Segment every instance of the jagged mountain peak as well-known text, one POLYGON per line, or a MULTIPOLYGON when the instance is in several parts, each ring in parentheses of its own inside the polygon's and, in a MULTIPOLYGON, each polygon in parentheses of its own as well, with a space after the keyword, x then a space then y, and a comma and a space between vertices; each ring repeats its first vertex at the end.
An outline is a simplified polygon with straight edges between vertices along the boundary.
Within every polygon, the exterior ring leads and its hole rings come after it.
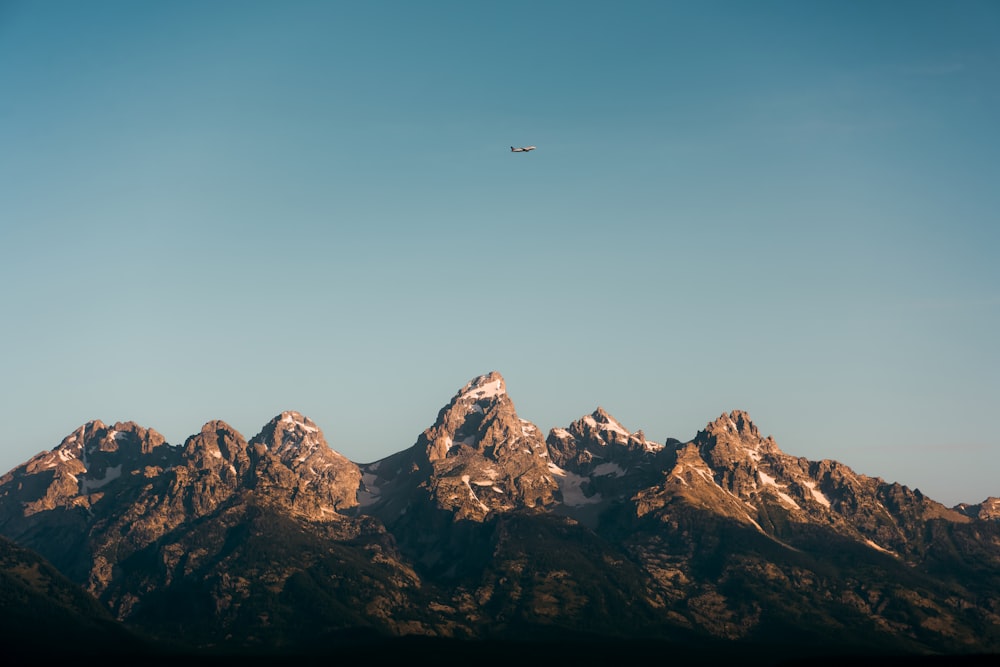
POLYGON ((249 442, 225 421, 210 421, 180 447, 163 447, 160 435, 133 423, 87 422, 57 446, 0 478, 0 533, 41 549, 122 618, 163 636, 197 627, 205 646, 254 633, 248 648, 289 645, 289 637, 305 637, 311 648, 318 632, 370 626, 394 633, 477 637, 549 627, 589 633, 612 625, 625 636, 662 636, 676 626, 717 637, 784 640, 802 617, 813 637, 834 627, 846 636, 907 637, 936 649, 995 647, 997 583, 981 573, 997 570, 1000 523, 1000 498, 948 511, 905 487, 855 473, 842 463, 785 455, 741 409, 721 414, 688 442, 652 443, 599 407, 544 440, 535 424, 518 417, 500 373, 487 373, 463 385, 411 448, 360 467, 330 449, 316 423, 291 409, 277 415, 249 442), (203 610, 176 624, 174 606, 203 610))
POLYGON ((419 485, 428 492, 434 505, 455 513, 457 518, 482 520, 492 512, 504 512, 520 508, 545 506, 552 503, 557 484, 550 476, 548 454, 541 431, 529 421, 519 418, 501 374, 492 372, 477 377, 466 384, 439 413, 436 422, 424 431, 411 449, 366 466, 366 487, 364 503, 373 505, 384 516, 393 517, 398 513, 393 500, 397 493, 393 488, 398 482, 408 489, 405 479, 409 474, 399 474, 405 469, 420 476, 419 485))
POLYGON ((98 432, 107 429, 106 425, 100 420, 91 420, 80 426, 62 440, 55 450, 82 450, 85 441, 92 439, 98 432))
POLYGON ((233 472, 242 474, 248 467, 247 442, 243 435, 225 421, 219 420, 212 420, 204 424, 199 434, 190 436, 186 441, 183 449, 184 457, 198 467, 206 469, 217 469, 224 465, 233 467, 233 472))
POLYGON ((506 385, 504 380, 499 372, 494 371, 479 376, 473 379, 462 388, 456 395, 453 402, 464 401, 470 401, 477 402, 483 399, 488 399, 495 398, 506 395, 506 385))
POLYGON ((205 423, 200 430, 200 434, 221 433, 226 432, 239 435, 239 432, 229 424, 223 420, 215 419, 205 423))
POLYGON ((955 510, 967 516, 987 520, 995 520, 1000 519, 1000 498, 990 496, 980 503, 976 504, 970 504, 962 503, 957 506, 955 510))
POLYGON ((315 520, 334 519, 339 511, 357 505, 357 495, 361 480, 360 467, 330 448, 320 428, 309 418, 296 411, 284 411, 272 419, 248 443, 255 464, 254 471, 257 492, 266 491, 271 498, 289 507, 295 512, 315 520))
POLYGON ((77 428, 71 433, 64 437, 60 443, 50 451, 40 453, 28 461, 26 465, 29 472, 65 467, 68 463, 76 469, 72 472, 82 473, 86 471, 84 460, 87 451, 92 450, 95 442, 107 429, 104 423, 99 420, 91 420, 77 428))
POLYGON ((145 428, 131 421, 121 422, 108 426, 100 420, 91 420, 80 426, 67 436, 53 449, 35 456, 24 465, 25 472, 32 473, 55 469, 62 470, 77 477, 84 493, 91 483, 82 478, 86 475, 103 478, 110 457, 127 459, 133 463, 166 443, 165 438, 155 430, 145 428))
POLYGON ((599 431, 605 432, 605 440, 609 437, 619 436, 627 439, 631 434, 620 422, 607 412, 604 408, 599 406, 594 412, 582 418, 582 422, 588 427, 595 428, 599 431))
POLYGON ((719 418, 708 424, 706 431, 714 435, 726 433, 755 438, 760 437, 759 429, 750 417, 748 413, 742 410, 734 410, 728 413, 722 413, 719 418))
POLYGON ((474 378, 456 393, 448 404, 440 410, 435 424, 425 431, 417 445, 425 443, 427 458, 431 461, 440 460, 456 453, 461 446, 483 451, 488 445, 484 441, 497 439, 498 434, 492 431, 498 429, 519 433, 525 429, 537 428, 533 425, 520 419, 510 398, 506 392, 506 385, 501 375, 494 371, 474 378))
POLYGON ((621 427, 623 431, 624 429, 621 425, 621 423, 602 407, 598 406, 589 416, 583 419, 590 419, 599 424, 602 424, 621 427))
POLYGON ((294 411, 283 411, 264 426, 260 434, 251 439, 250 444, 263 444, 271 451, 281 456, 288 454, 295 454, 299 456, 307 456, 318 448, 329 448, 321 430, 314 421, 298 412, 294 411))
POLYGON ((719 465, 724 461, 739 461, 747 459, 757 462, 762 456, 783 454, 771 436, 763 437, 760 431, 747 412, 740 410, 735 410, 728 413, 724 413, 696 435, 693 441, 705 459, 713 465, 719 465))
POLYGON ((0 477, 1 497, 9 495, 16 488, 23 516, 58 508, 89 507, 121 480, 129 477, 132 472, 151 467, 171 465, 177 452, 166 444, 165 438, 155 430, 142 427, 133 422, 118 422, 110 426, 99 420, 91 420, 74 430, 50 451, 44 451, 0 477))
POLYGON ((116 422, 110 427, 100 420, 91 420, 80 426, 62 440, 46 457, 46 463, 54 464, 57 459, 63 461, 74 458, 84 461, 90 453, 98 451, 110 452, 122 449, 134 449, 138 453, 150 453, 154 448, 166 443, 165 438, 154 430, 143 427, 132 421, 116 422))
MULTIPOLYGON (((567 428, 555 428, 551 430, 548 443, 555 460, 562 466, 574 455, 570 452, 587 441, 587 447, 602 450, 609 445, 616 445, 631 450, 651 452, 661 450, 664 445, 647 440, 642 430, 632 432, 602 407, 598 407, 591 413, 575 421, 567 428), (577 442, 575 446, 568 443, 577 442)), ((594 450, 590 453, 603 457, 607 455, 594 450)))

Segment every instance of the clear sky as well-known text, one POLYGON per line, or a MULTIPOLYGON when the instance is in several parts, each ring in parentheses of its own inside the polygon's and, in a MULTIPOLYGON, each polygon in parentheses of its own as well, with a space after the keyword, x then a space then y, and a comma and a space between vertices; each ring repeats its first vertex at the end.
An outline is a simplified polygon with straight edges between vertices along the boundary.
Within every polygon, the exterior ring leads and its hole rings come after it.
POLYGON ((492 369, 501 372, 520 415, 548 432, 602 406, 631 430, 686 440, 726 410, 742 409, 790 455, 840 460, 858 472, 913 486, 946 505, 1000 495, 1000 325, 1000 2, 963 0, 919 1, 460 2, 0 1, 0 473, 49 448, 87 420, 136 421, 180 444, 210 419, 224 419, 249 438, 281 410, 296 409, 318 422, 332 448, 363 464, 410 446, 463 384, 492 369), (537 151, 511 154, 509 146, 528 144, 537 151))

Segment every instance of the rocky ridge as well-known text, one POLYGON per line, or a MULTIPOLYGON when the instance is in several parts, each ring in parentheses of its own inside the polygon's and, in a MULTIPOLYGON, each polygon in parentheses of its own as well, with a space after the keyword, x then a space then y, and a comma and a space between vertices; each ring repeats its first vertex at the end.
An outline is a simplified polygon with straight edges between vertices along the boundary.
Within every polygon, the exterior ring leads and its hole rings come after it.
POLYGON ((862 475, 833 460, 812 461, 786 454, 740 410, 720 415, 689 441, 649 441, 642 431, 631 431, 601 408, 544 437, 537 426, 518 417, 502 376, 494 372, 473 379, 458 391, 411 447, 371 464, 355 464, 330 448, 317 424, 297 412, 281 412, 249 441, 223 421, 211 421, 181 446, 169 446, 158 433, 129 422, 109 426, 94 420, 0 478, 0 534, 38 552, 133 628, 199 645, 298 646, 351 627, 388 635, 482 638, 536 633, 593 632, 631 638, 674 636, 685 633, 729 641, 778 639, 789 633, 916 651, 964 651, 1000 648, 1000 538, 994 501, 950 509, 907 487, 862 475))

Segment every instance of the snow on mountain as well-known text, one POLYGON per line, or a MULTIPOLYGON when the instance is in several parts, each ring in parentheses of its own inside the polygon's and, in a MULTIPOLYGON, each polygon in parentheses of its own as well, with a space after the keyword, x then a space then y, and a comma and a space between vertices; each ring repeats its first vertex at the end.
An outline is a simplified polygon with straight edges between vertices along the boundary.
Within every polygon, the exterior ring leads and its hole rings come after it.
POLYGON ((477 377, 462 387, 440 411, 437 420, 419 436, 416 443, 408 450, 363 467, 364 480, 363 505, 389 520, 406 511, 408 504, 400 498, 426 495, 425 500, 434 506, 455 513, 456 517, 481 521, 493 512, 507 512, 521 508, 538 508, 553 504, 557 485, 550 474, 546 444, 537 426, 518 417, 502 376, 496 371, 477 377))
POLYGON ((488 374, 482 375, 475 378, 465 385, 457 394, 456 399, 459 400, 471 399, 475 401, 488 398, 495 398, 506 393, 506 387, 504 379, 495 371, 488 374))
MULTIPOLYGON (((944 567, 962 569, 977 583, 979 562, 994 563, 999 499, 950 510, 907 487, 860 474, 833 460, 813 461, 787 454, 742 411, 723 413, 689 441, 650 441, 600 408, 544 436, 535 424, 518 416, 502 376, 495 372, 478 376, 458 390, 411 446, 373 463, 357 465, 330 448, 317 424, 295 410, 279 413, 249 441, 223 421, 210 421, 180 447, 169 446, 157 432, 130 423, 89 422, 0 479, 0 533, 39 548, 125 619, 141 607, 144 594, 177 581, 212 582, 212 606, 220 615, 253 599, 246 592, 289 582, 288 591, 309 591, 319 582, 342 584, 353 576, 341 567, 389 568, 363 584, 386 582, 392 592, 373 601, 363 593, 350 604, 393 624, 398 604, 417 610, 431 625, 391 626, 403 632, 452 632, 459 624, 490 623, 489 613, 566 614, 566 601, 587 609, 630 580, 642 593, 631 602, 716 637, 737 637, 769 625, 759 591, 776 591, 766 604, 788 599, 789 620, 821 608, 835 619, 871 617, 874 629, 900 631, 900 605, 909 605, 916 620, 945 619, 919 631, 974 638, 982 625, 966 612, 969 597, 951 581, 916 585, 908 579, 944 567), (288 559, 253 560, 269 536, 245 530, 251 524, 264 531, 272 526, 312 547, 285 551, 288 559), (231 570, 230 547, 244 539, 253 540, 246 571, 231 570), (151 566, 138 590, 127 574, 137 561, 151 566), (292 576, 329 555, 337 564, 307 576, 292 576), (429 607, 422 596, 452 590, 429 607), (608 575, 613 582, 599 591, 591 583, 608 575), (258 584, 262 561, 274 577, 258 584), (895 567, 906 576, 882 581, 895 567), (602 553, 599 562, 586 560, 591 551, 602 553)), ((990 624, 994 597, 975 608, 990 624)))

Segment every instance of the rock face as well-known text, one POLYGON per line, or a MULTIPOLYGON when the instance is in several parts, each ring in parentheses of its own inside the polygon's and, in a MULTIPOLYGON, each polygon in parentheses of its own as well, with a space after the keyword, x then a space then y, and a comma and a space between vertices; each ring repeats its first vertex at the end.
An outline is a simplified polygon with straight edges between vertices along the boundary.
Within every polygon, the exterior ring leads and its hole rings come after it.
POLYGON ((627 501, 636 491, 654 484, 663 476, 665 467, 671 459, 671 453, 664 445, 646 439, 642 431, 631 432, 599 406, 594 412, 579 419, 565 428, 551 429, 546 441, 551 459, 550 468, 560 487, 561 504, 558 511, 592 527, 610 505, 627 501))
POLYGON ((981 503, 972 505, 961 503, 956 510, 970 517, 986 520, 996 520, 1000 519, 1000 498, 993 497, 989 497, 981 503))
POLYGON ((476 638, 564 637, 566 633, 619 638, 707 638, 788 647, 799 637, 803 645, 916 652, 1000 651, 1000 525, 997 499, 950 509, 904 486, 859 474, 833 460, 812 461, 786 454, 740 410, 720 415, 689 441, 650 441, 600 408, 547 435, 517 414, 502 377, 494 372, 474 378, 457 392, 413 445, 377 462, 358 466, 330 448, 316 423, 296 412, 281 412, 249 441, 225 422, 212 420, 180 446, 169 446, 157 432, 134 424, 90 422, 0 479, 0 534, 38 552, 121 622, 147 635, 197 646, 308 650, 334 642, 339 633, 476 638))
POLYGON ((463 387, 440 412, 435 423, 422 433, 413 447, 401 455, 367 466, 365 482, 368 493, 365 505, 373 512, 391 521, 394 514, 405 510, 406 504, 424 495, 435 507, 452 513, 455 520, 483 521, 488 515, 520 509, 540 509, 554 504, 558 485, 550 474, 548 454, 541 432, 535 425, 518 417, 500 374, 495 372, 475 378, 463 387))
POLYGON ((261 493, 284 505, 294 512, 312 520, 322 520, 359 505, 357 497, 361 481, 360 468, 345 457, 329 448, 319 427, 310 419, 296 412, 287 411, 276 417, 249 443, 255 464, 254 487, 261 493))
POLYGON ((804 525, 828 527, 878 550, 903 555, 911 551, 910 542, 919 539, 921 521, 938 518, 957 523, 965 523, 965 517, 905 487, 862 475, 835 461, 810 461, 783 453, 771 437, 763 437, 745 412, 736 411, 719 417, 689 443, 677 447, 677 462, 657 490, 644 495, 640 512, 663 511, 665 499, 677 496, 685 499, 687 505, 706 507, 740 522, 748 523, 763 534, 780 537, 786 526, 804 525))
POLYGON ((131 422, 119 423, 109 427, 99 421, 90 421, 69 435, 51 452, 42 452, 0 479, 0 498, 6 497, 16 485, 19 500, 24 504, 24 515, 29 516, 38 512, 75 507, 86 508, 103 498, 103 489, 118 478, 148 466, 156 468, 170 465, 172 452, 161 435, 153 430, 143 428, 131 422))
POLYGON ((0 478, 0 532, 46 556, 59 568, 85 585, 89 592, 105 601, 120 617, 130 616, 138 596, 119 590, 121 565, 154 545, 161 551, 158 561, 168 569, 192 557, 181 549, 167 549, 163 541, 174 540, 199 521, 212 520, 249 504, 277 508, 303 521, 336 524, 339 532, 354 536, 363 530, 338 511, 355 506, 361 470, 329 448, 315 424, 297 413, 286 412, 273 419, 251 443, 225 422, 212 420, 180 447, 170 447, 158 433, 127 422, 109 427, 98 421, 88 423, 63 440, 54 451, 42 453, 0 478))

